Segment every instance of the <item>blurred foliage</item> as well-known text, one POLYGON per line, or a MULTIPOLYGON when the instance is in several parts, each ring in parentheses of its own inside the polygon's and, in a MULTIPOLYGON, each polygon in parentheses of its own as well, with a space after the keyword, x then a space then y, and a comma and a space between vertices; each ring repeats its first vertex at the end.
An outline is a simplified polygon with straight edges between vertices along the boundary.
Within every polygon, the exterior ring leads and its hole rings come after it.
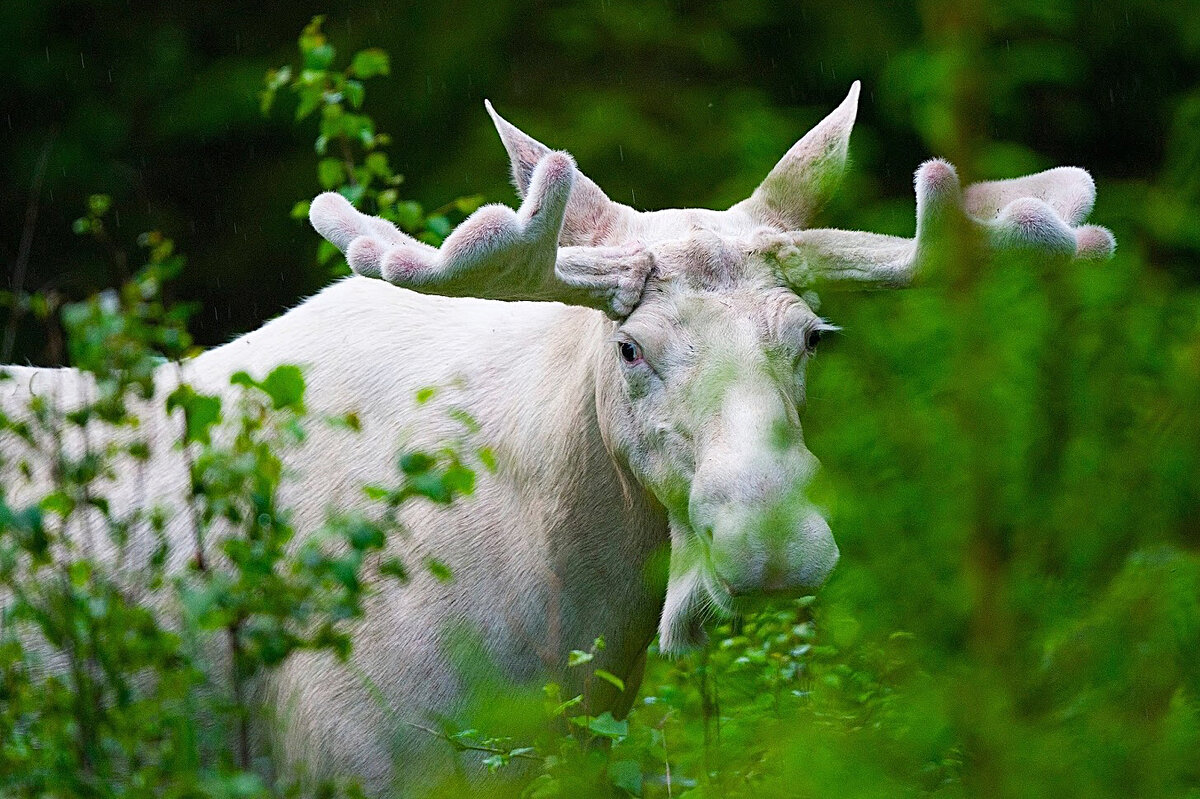
MULTIPOLYGON (((372 579, 408 580, 408 565, 380 554, 390 535, 401 534, 396 513, 404 504, 421 499, 446 504, 474 490, 474 473, 452 441, 437 452, 404 452, 397 462, 397 486, 363 486, 364 507, 330 516, 319 530, 304 530, 300 542, 277 493, 286 475, 282 455, 306 439, 305 379, 299 366, 279 365, 259 381, 243 371, 231 375, 236 402, 180 382, 179 361, 195 352, 185 325, 195 307, 167 301, 163 289, 185 266, 171 239, 154 230, 136 237, 147 262, 117 289, 64 305, 59 292, 9 292, 10 308, 48 322, 59 310, 66 354, 86 385, 78 402, 59 405, 39 395, 0 413, 0 467, 8 476, 46 474, 50 489, 31 504, 16 500, 0 485, 0 794, 7 796, 297 796, 301 789, 254 761, 253 737, 268 714, 253 693, 254 681, 300 651, 328 651, 345 660, 351 652, 348 624, 363 615, 363 600, 372 579), (140 483, 163 445, 182 449, 190 486, 184 509, 111 502, 108 481, 123 470, 140 483), (178 512, 190 520, 190 541, 170 540, 166 524, 178 512), (181 422, 177 439, 154 440, 165 413, 181 422)), ((122 273, 129 265, 111 196, 93 193, 71 229, 99 244, 122 273)), ((326 185, 365 200, 368 186, 347 150, 344 172, 326 185)), ((328 85, 347 78, 310 71, 306 78, 323 84, 312 103, 325 103, 326 119, 341 113, 328 85)), ((362 78, 386 70, 387 54, 368 50, 356 56, 351 69, 362 78)), ((317 18, 299 39, 304 58, 323 47, 322 67, 335 55, 321 40, 317 18)), ((312 786, 321 797, 361 795, 351 782, 312 786)), ((360 420, 352 413, 322 422, 358 433, 360 420)), ((442 580, 453 575, 431 557, 423 565, 442 580)), ((495 456, 483 449, 477 458, 491 469, 495 456)), ((355 123, 363 132, 374 124, 362 114, 355 123)), ((268 77, 269 92, 287 83, 268 77)), ((16 379, 0 368, 0 382, 16 379)), ((358 135, 367 151, 376 143, 358 135)), ((428 224, 420 210, 414 225, 428 224)))
MULTIPOLYGON (((13 284, 6 295, 16 358, 52 364, 67 355, 40 327, 60 305, 127 278, 125 260, 65 234, 81 205, 91 209, 76 229, 93 237, 160 226, 178 232, 191 256, 174 292, 203 304, 192 328, 204 344, 250 328, 329 279, 310 253, 316 237, 286 209, 327 187, 418 232, 438 236, 476 200, 442 206, 427 225, 424 210, 465 194, 508 200, 506 159, 480 107, 484 95, 530 134, 570 151, 613 198, 642 208, 678 205, 724 206, 747 195, 783 151, 860 77, 865 87, 847 180, 821 224, 911 235, 911 170, 929 155, 947 156, 967 179, 1007 177, 1067 162, 1089 167, 1100 186, 1095 221, 1113 227, 1120 247, 1110 264, 963 264, 946 284, 893 293, 826 295, 821 312, 845 329, 810 369, 806 440, 825 465, 823 492, 843 558, 823 594, 715 627, 707 650, 675 662, 653 659, 631 718, 563 721, 565 697, 550 695, 482 711, 477 729, 446 732, 447 746, 521 773, 528 796, 588 796, 607 789, 644 796, 1200 796, 1200 186, 1200 16, 1176 5, 1145 2, 890 3, 655 2, 386 4, 346 1, 323 29, 302 4, 0 2, 10 45, 0 53, 6 126, 0 242, 13 284), (387 73, 387 99, 367 122, 362 117, 363 82, 387 73), (492 728, 487 720, 503 714, 528 720, 525 738, 492 728), (281 71, 301 29, 302 64, 281 71), (334 47, 356 55, 339 71, 334 47)), ((35 532, 34 517, 13 516, 15 529, 35 532)), ((80 699, 61 696, 64 724, 80 699)))
MULTIPOLYGON (((281 455, 306 437, 305 379, 298 366, 278 366, 259 381, 242 371, 231 376, 235 402, 179 384, 167 393, 189 340, 181 325, 187 311, 162 302, 161 283, 183 265, 170 240, 151 232, 140 237, 149 259, 123 287, 61 309, 71 360, 93 387, 85 401, 60 408, 38 395, 23 409, 7 406, 0 416, 5 474, 50 473, 48 492, 31 503, 16 500, 0 485, 0 783, 4 797, 149 796, 274 797, 299 795, 299 785, 264 779, 269 770, 253 760, 252 729, 265 712, 253 693, 254 680, 300 651, 328 651, 343 659, 350 654, 349 623, 363 615, 363 600, 372 579, 408 580, 407 565, 380 555, 390 535, 400 534, 395 512, 418 498, 445 504, 474 490, 474 474, 452 447, 438 453, 406 452, 397 465, 397 485, 364 487, 364 507, 329 518, 295 545, 289 511, 277 502, 285 471, 281 455), (123 469, 141 481, 160 447, 181 448, 190 473, 190 491, 183 509, 109 501, 110 478, 123 469), (182 422, 177 440, 153 440, 164 408, 182 422), (190 541, 171 540, 167 526, 175 513, 190 518, 190 541), (379 503, 382 513, 367 514, 370 503, 379 503)), ((102 225, 108 206, 97 196, 77 229, 94 233, 102 225)), ((361 795, 351 782, 316 787, 321 797, 361 795)), ((323 422, 358 431, 358 420, 352 414, 323 422)), ((0 369, 0 382, 15 379, 0 369)))
MULTIPOLYGON (((482 205, 482 196, 463 197, 427 214, 418 201, 400 199, 397 188, 404 178, 393 171, 383 147, 391 143, 391 136, 376 131, 373 118, 361 112, 365 97, 364 80, 390 74, 390 54, 376 47, 358 51, 344 71, 330 69, 337 52, 322 30, 325 18, 318 15, 305 27, 298 40, 301 62, 297 68, 286 66, 268 72, 260 99, 262 113, 269 114, 281 89, 289 90, 296 100, 295 118, 299 122, 319 112, 319 134, 313 147, 318 155, 317 174, 321 189, 338 191, 358 208, 391 221, 406 232, 436 247, 454 229, 450 214, 460 219, 482 205)), ((334 245, 322 239, 318 245, 317 261, 323 265, 336 257, 340 263, 339 274, 350 274, 334 245)), ((290 215, 295 219, 307 220, 309 201, 296 202, 290 215)))

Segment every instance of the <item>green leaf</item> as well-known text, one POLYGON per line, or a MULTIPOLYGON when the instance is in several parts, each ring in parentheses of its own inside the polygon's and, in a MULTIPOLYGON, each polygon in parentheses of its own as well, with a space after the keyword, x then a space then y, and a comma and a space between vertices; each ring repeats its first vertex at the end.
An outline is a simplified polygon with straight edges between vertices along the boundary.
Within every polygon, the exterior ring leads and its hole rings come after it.
POLYGON ((485 203, 485 199, 483 195, 471 195, 473 196, 461 197, 456 199, 453 204, 455 209, 464 214, 471 214, 485 203))
POLYGON ((592 653, 576 649, 570 651, 568 658, 568 667, 574 667, 587 663, 593 660, 594 656, 592 653))
POLYGON ((358 78, 365 79, 380 75, 389 75, 390 68, 389 57, 386 51, 378 48, 370 48, 356 53, 352 60, 350 71, 358 78))
POLYGON ((614 718, 611 712, 607 711, 589 721, 588 728, 593 734, 613 740, 617 740, 628 736, 628 722, 623 720, 619 721, 614 718))
POLYGON ((307 87, 300 90, 298 93, 299 98, 295 115, 297 121, 304 119, 313 113, 320 105, 324 99, 324 95, 323 91, 315 87, 307 87))
POLYGON ((384 153, 378 152, 372 152, 367 155, 365 161, 366 168, 373 174, 385 178, 389 176, 391 172, 387 157, 384 153))
POLYGON ((557 716, 574 707, 581 705, 583 700, 582 695, 577 695, 564 701, 555 707, 552 715, 557 716))
POLYGON ((309 23, 303 28, 298 41, 298 46, 302 53, 306 53, 312 49, 322 44, 326 41, 324 34, 321 32, 321 28, 326 19, 326 15, 316 15, 311 18, 309 23))
POLYGON ((103 216, 107 213, 111 206, 111 196, 104 194, 94 194, 89 196, 88 201, 88 211, 90 215, 97 217, 103 216))
POLYGON ((299 411, 303 411, 303 398, 305 390, 305 382, 300 367, 293 365, 281 365, 272 370, 261 384, 261 388, 270 396, 273 406, 276 410, 287 408, 299 411))
POLYGON ((615 675, 606 670, 598 668, 594 670, 593 674, 616 687, 619 691, 624 692, 625 690, 625 685, 623 681, 615 675))
POLYGON ((445 472, 442 477, 442 481, 447 491, 453 494, 469 495, 473 492, 475 484, 475 472, 462 464, 452 464, 445 472))
POLYGON ((357 109, 361 108, 365 95, 365 90, 363 86, 359 81, 351 80, 347 80, 343 90, 346 98, 350 104, 352 108, 357 109))
POLYGON ((452 581, 453 576, 448 566, 439 560, 432 558, 427 558, 425 564, 430 573, 440 582, 445 583, 452 581))
POLYGON ((640 764, 634 760, 626 759, 611 762, 608 766, 607 773, 609 778, 613 785, 635 796, 641 797, 643 789, 643 778, 640 764))
POLYGON ((413 201, 405 201, 397 204, 394 210, 395 216, 394 221, 402 228, 407 231, 412 232, 421 226, 424 214, 422 206, 418 203, 413 201))
POLYGON ((488 472, 496 473, 497 467, 497 461, 494 451, 488 447, 481 447, 477 452, 480 461, 488 472))
POLYGON ((310 207, 310 203, 307 201, 302 201, 295 203, 290 212, 290 216, 292 219, 301 220, 307 219, 310 207))
POLYGON ((345 174, 343 163, 338 159, 332 157, 321 159, 318 164, 318 176, 319 182, 323 189, 328 190, 334 189, 341 185, 345 179, 345 174))
POLYGON ((304 66, 306 69, 319 71, 328 69, 334 58, 336 53, 335 48, 331 45, 327 43, 322 43, 309 49, 304 55, 304 66))
POLYGON ((352 526, 348 536, 352 547, 357 550, 377 549, 382 548, 386 540, 383 530, 377 526, 364 521, 360 521, 352 526))
POLYGON ((423 405, 435 396, 438 390, 437 387, 431 387, 433 386, 419 389, 416 394, 416 402, 421 405, 423 405))
POLYGON ((432 456, 422 452, 410 452, 402 455, 399 461, 399 467, 405 474, 410 475, 421 474, 427 472, 435 465, 435 461, 432 456))
POLYGON ((84 560, 78 560, 71 563, 68 568, 68 572, 71 584, 80 589, 92 578, 93 570, 91 562, 84 560))
POLYGON ((481 426, 474 416, 464 409, 460 408, 452 408, 447 411, 449 416, 460 423, 471 433, 477 433, 481 431, 481 426))
POLYGON ((362 489, 365 496, 374 501, 382 501, 387 499, 391 496, 391 492, 387 489, 381 486, 373 485, 365 485, 362 489))
POLYGON ((185 443, 197 442, 207 444, 211 442, 210 434, 211 428, 221 419, 221 399, 217 396, 199 394, 186 384, 178 387, 168 396, 166 403, 168 413, 178 408, 183 411, 185 420, 185 443))
POLYGON ((76 504, 74 500, 65 492, 60 490, 47 495, 40 501, 39 505, 42 511, 48 513, 54 513, 64 518, 70 515, 74 509, 76 504))
POLYGON ((381 575, 392 577, 406 583, 409 578, 408 571, 402 562, 396 558, 392 557, 385 560, 379 565, 379 571, 381 575))
POLYGON ((362 426, 361 419, 356 412, 349 412, 343 415, 331 417, 327 420, 331 427, 348 430, 354 432, 361 432, 362 426))
POLYGON ((317 258, 317 263, 323 265, 327 264, 330 260, 341 254, 335 245, 325 239, 321 239, 318 243, 317 258))
POLYGON ((365 194, 365 188, 360 184, 356 185, 343 185, 337 190, 341 194, 352 204, 356 206, 361 202, 365 194))
POLYGON ((429 472, 410 476, 409 485, 413 492, 440 504, 447 504, 453 500, 439 474, 429 472))

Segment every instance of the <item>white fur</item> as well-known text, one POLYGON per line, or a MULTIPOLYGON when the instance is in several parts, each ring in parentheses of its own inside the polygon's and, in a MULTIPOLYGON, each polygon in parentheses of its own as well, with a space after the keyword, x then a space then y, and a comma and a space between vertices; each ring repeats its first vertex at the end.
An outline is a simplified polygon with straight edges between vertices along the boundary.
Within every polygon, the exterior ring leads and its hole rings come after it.
MULTIPOLYGON (((509 303, 424 296, 358 276, 342 281, 264 327, 186 363, 182 376, 199 390, 232 395, 227 378, 241 368, 261 377, 278 364, 297 363, 305 367, 310 412, 315 416, 358 411, 363 425, 359 434, 312 423, 307 442, 285 458, 295 475, 282 494, 301 534, 319 526, 327 511, 366 506, 362 485, 395 483, 398 447, 433 449, 464 434, 447 410, 462 408, 482 423, 475 442, 493 445, 500 465, 495 475, 481 470, 477 493, 447 509, 414 502, 402 515, 410 537, 397 536, 390 545, 412 568, 412 583, 381 582, 355 635, 355 655, 349 668, 320 655, 295 658, 270 680, 265 693, 281 717, 281 759, 305 763, 316 775, 361 776, 376 793, 400 778, 409 782, 449 769, 449 747, 417 727, 463 711, 472 698, 470 681, 458 677, 479 668, 514 684, 535 683, 556 671, 571 648, 587 649, 598 635, 608 643, 599 660, 616 675, 629 675, 655 630, 662 595, 646 582, 644 565, 666 542, 666 519, 650 497, 627 490, 633 479, 599 436, 596 370, 609 361, 608 320, 592 311, 542 303, 509 303), (450 566, 453 581, 440 583, 421 567, 431 554, 450 566), (414 393, 428 385, 443 387, 432 401, 418 406, 414 393), (457 662, 458 635, 482 643, 457 662)), ((108 490, 118 514, 147 499, 181 506, 187 470, 173 443, 178 424, 153 403, 140 412, 156 443, 153 459, 139 481, 131 473, 108 490)), ((4 411, 19 414, 32 392, 69 405, 87 390, 88 381, 76 371, 6 367, 14 379, 3 388, 4 411)), ((194 553, 187 513, 176 513, 169 528, 178 568, 194 553)), ((47 473, 25 485, 9 470, 5 477, 11 502, 31 501, 46 490, 47 473)), ((622 704, 606 683, 599 686, 598 707, 622 704)), ((160 371, 163 390, 176 382, 172 365, 160 371)), ((5 455, 19 455, 17 442, 4 439, 5 455)), ((112 556, 110 543, 94 541, 102 556, 112 556)))

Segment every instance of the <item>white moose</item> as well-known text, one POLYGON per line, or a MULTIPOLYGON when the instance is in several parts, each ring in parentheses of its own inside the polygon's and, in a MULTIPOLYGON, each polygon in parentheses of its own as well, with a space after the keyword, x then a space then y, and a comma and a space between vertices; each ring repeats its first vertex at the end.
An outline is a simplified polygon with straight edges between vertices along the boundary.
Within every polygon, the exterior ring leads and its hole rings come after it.
MULTIPOLYGON (((361 505, 360 486, 389 479, 401 434, 411 447, 434 447, 460 431, 436 406, 461 408, 480 422, 479 438, 497 454, 498 470, 482 476, 474 496, 446 508, 410 506, 402 519, 410 535, 391 544, 403 559, 437 555, 454 575, 448 583, 415 571, 411 584, 380 583, 358 628, 350 667, 318 654, 294 658, 272 677, 269 693, 279 708, 278 752, 317 776, 358 776, 373 793, 426 782, 448 768, 448 747, 425 731, 431 717, 452 718, 470 704, 475 687, 458 643, 464 633, 477 643, 470 654, 508 684, 529 684, 561 672, 568 651, 606 638, 596 664, 624 679, 626 689, 592 696, 592 711, 626 712, 639 686, 647 645, 657 631, 663 651, 678 652, 701 641, 703 620, 752 596, 812 591, 823 583, 839 557, 829 526, 805 495, 818 464, 801 435, 805 367, 826 325, 800 295, 824 283, 893 287, 909 285, 949 227, 971 232, 984 247, 1031 249, 1064 256, 1105 257, 1115 246, 1107 229, 1078 225, 1091 209, 1095 186, 1085 171, 1071 167, 961 189, 953 167, 930 160, 916 172, 917 227, 915 239, 808 227, 842 174, 860 86, 855 83, 845 101, 791 149, 749 198, 724 211, 687 209, 640 212, 610 200, 563 152, 551 151, 489 110, 509 155, 522 204, 516 212, 498 204, 478 209, 437 250, 354 208, 338 194, 324 193, 311 204, 311 224, 345 254, 357 276, 340 282, 262 328, 185 363, 182 376, 203 391, 228 391, 228 375, 242 368, 260 374, 281 363, 306 364, 309 408, 334 413, 359 408, 363 434, 321 429, 289 457, 297 475, 286 491, 298 530, 315 528, 328 508, 361 505), (670 549, 666 593, 646 576, 656 557, 670 549), (419 409, 414 394, 429 384, 449 387, 419 409)), ((177 452, 163 452, 150 472, 154 496, 180 496, 188 478, 177 452)), ((11 368, 20 385, 76 383, 73 373, 11 368)), ((176 533, 185 551, 188 533, 182 521, 176 533)))

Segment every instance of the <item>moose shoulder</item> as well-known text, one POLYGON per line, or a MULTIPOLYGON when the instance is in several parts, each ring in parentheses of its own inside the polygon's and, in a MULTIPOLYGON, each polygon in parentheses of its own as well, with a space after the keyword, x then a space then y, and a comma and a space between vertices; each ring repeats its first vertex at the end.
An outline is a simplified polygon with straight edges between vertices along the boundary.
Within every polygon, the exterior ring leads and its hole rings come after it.
POLYGON ((279 710, 278 752, 317 775, 361 777, 373 794, 430 779, 449 765, 444 745, 423 729, 431 718, 453 717, 471 703, 473 683, 458 640, 464 632, 475 642, 467 655, 501 680, 522 685, 563 674, 567 652, 606 638, 596 664, 624 679, 626 690, 593 697, 594 711, 627 709, 636 690, 646 646, 657 631, 666 652, 699 644, 704 619, 757 595, 810 592, 822 584, 839 558, 831 529, 805 493, 818 466, 801 432, 807 362, 827 325, 800 295, 818 286, 904 286, 919 274, 947 237, 967 237, 982 250, 1020 248, 1062 257, 1105 257, 1114 245, 1106 229, 1080 225, 1095 197, 1091 177, 1074 167, 962 188, 952 166, 928 161, 916 174, 917 227, 914 239, 809 227, 843 171, 858 95, 857 82, 844 103, 793 147, 748 199, 724 211, 687 209, 641 212, 611 201, 564 153, 549 150, 490 111, 511 160, 520 209, 486 205, 461 224, 439 249, 413 240, 385 220, 361 214, 338 194, 322 194, 311 205, 311 221, 358 273, 250 334, 188 362, 183 376, 208 387, 220 385, 236 370, 263 372, 285 361, 306 365, 310 407, 319 412, 360 411, 362 435, 321 430, 290 456, 296 477, 287 489, 300 531, 316 525, 327 508, 359 504, 361 485, 386 480, 402 433, 413 446, 433 446, 459 431, 435 406, 417 409, 413 397, 425 385, 447 386, 435 401, 463 409, 479 422, 478 437, 496 452, 498 469, 481 478, 474 497, 446 508, 409 508, 402 555, 444 560, 454 576, 447 583, 419 574, 407 585, 380 583, 357 630, 351 666, 313 654, 294 658, 272 677, 267 694, 279 710), (669 550, 666 590, 645 578, 652 560, 669 550))

